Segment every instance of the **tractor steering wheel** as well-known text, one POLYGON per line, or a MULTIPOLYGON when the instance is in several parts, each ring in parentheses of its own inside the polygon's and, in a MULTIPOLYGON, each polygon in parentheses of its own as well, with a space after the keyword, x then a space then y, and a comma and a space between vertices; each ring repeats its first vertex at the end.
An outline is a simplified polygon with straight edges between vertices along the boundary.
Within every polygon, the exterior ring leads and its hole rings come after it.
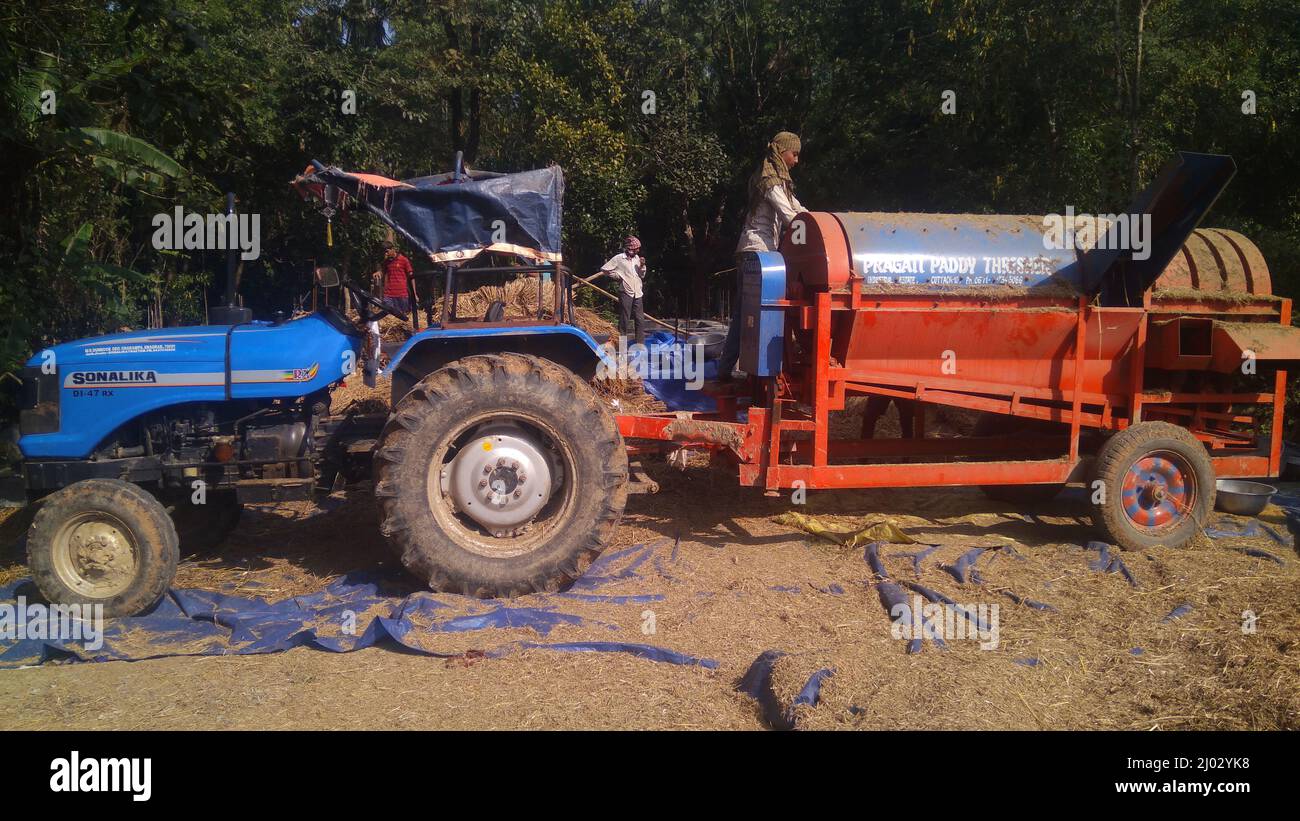
POLYGON ((359 301, 358 310, 362 320, 368 322, 376 320, 385 315, 390 315, 404 322, 409 321, 409 317, 403 313, 390 308, 367 291, 350 282, 343 282, 344 287, 359 301), (374 313, 367 309, 374 309, 374 313))

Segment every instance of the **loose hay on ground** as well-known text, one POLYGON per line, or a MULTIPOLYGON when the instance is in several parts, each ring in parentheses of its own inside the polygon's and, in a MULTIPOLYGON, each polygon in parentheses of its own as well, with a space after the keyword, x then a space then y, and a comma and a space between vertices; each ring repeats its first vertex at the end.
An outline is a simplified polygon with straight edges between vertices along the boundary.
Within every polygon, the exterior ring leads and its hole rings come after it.
MULTIPOLYGON (((680 473, 654 461, 647 466, 662 492, 631 499, 614 547, 657 541, 662 573, 648 560, 644 578, 617 581, 591 592, 610 595, 662 595, 662 601, 624 606, 571 602, 560 607, 590 620, 584 627, 561 625, 545 637, 529 630, 439 635, 446 647, 474 650, 511 641, 619 640, 657 645, 719 662, 717 671, 659 663, 623 655, 528 650, 493 659, 470 654, 446 662, 385 649, 338 655, 305 650, 260 658, 170 659, 133 664, 61 665, 0 673, 0 727, 276 726, 341 727, 763 727, 755 703, 735 690, 737 681, 762 650, 790 652, 773 683, 787 701, 817 668, 834 667, 817 707, 800 709, 800 725, 809 728, 1293 728, 1300 727, 1299 568, 1294 551, 1257 539, 1203 540, 1186 549, 1121 554, 1142 586, 1135 590, 1119 574, 1091 571, 1078 509, 1063 501, 1035 509, 1039 524, 973 490, 810 493, 804 510, 846 530, 885 515, 921 542, 941 545, 923 564, 919 581, 963 603, 999 604, 999 649, 982 651, 976 641, 952 641, 945 653, 928 644, 915 656, 893 637, 859 548, 847 552, 772 521, 790 504, 735 485, 734 475, 703 468, 680 473), (960 584, 940 568, 973 546, 1013 545, 1024 561, 999 551, 978 560, 986 585, 960 584), (1049 613, 1014 604, 1003 589, 1056 607, 1049 613), (1246 545, 1283 555, 1283 566, 1244 555, 1246 545), (1162 624, 1160 619, 1185 601, 1194 609, 1180 620, 1162 624), (1243 610, 1258 614, 1255 634, 1242 633, 1243 610), (654 633, 643 632, 645 610, 653 612, 654 633), (200 694, 177 700, 202 680, 200 694)), ((329 499, 330 511, 313 505, 253 507, 228 544, 211 557, 193 557, 182 566, 182 583, 275 598, 312 592, 351 569, 384 569, 388 594, 404 595, 418 589, 399 569, 378 535, 370 493, 359 487, 329 499)), ((896 581, 917 581, 906 545, 881 550, 886 570, 896 581)), ((464 602, 466 612, 491 605, 464 602)))

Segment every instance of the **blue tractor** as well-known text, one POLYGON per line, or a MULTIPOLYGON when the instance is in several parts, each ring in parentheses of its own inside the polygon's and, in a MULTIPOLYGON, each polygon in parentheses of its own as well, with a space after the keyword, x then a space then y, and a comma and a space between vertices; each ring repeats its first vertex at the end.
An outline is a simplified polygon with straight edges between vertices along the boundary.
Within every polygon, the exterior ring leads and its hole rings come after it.
POLYGON ((333 306, 291 320, 259 321, 235 302, 231 268, 225 306, 212 312, 210 325, 121 333, 56 345, 33 356, 24 370, 19 444, 28 499, 40 503, 27 537, 29 566, 40 591, 52 602, 102 604, 107 615, 139 614, 159 600, 172 581, 181 552, 217 542, 234 528, 244 503, 309 499, 317 488, 370 475, 382 513, 381 530, 409 570, 434 589, 484 597, 560 589, 576 578, 612 538, 628 494, 628 457, 614 417, 589 386, 601 354, 596 341, 572 323, 571 280, 558 255, 563 178, 558 167, 507 175, 460 171, 398 182, 314 163, 293 182, 300 194, 320 201, 327 216, 347 210, 370 211, 427 256, 442 282, 443 313, 392 354, 386 373, 392 376, 391 414, 331 414, 331 390, 347 378, 372 377, 379 356, 365 325, 386 312, 417 324, 356 285, 341 283, 358 306, 360 324, 333 306), (460 318, 455 309, 461 282, 501 274, 532 276, 553 292, 552 305, 532 318, 505 320, 497 304, 483 316, 460 318), (491 267, 480 263, 504 255, 514 264, 491 267))

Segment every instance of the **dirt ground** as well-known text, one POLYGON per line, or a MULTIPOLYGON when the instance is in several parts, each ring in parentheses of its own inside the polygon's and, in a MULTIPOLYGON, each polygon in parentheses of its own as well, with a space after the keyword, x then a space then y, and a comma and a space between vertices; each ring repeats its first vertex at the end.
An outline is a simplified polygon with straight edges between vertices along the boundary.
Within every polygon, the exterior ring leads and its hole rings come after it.
MULTIPOLYGON (((697 465, 681 471, 652 460, 645 468, 663 487, 656 496, 632 496, 613 548, 655 543, 656 570, 599 592, 661 595, 663 600, 601 611, 622 637, 718 661, 716 670, 654 662, 623 654, 527 650, 496 658, 435 658, 388 646, 340 654, 304 648, 270 655, 177 657, 135 662, 61 663, 0 671, 0 728, 63 729, 293 728, 629 728, 762 729, 767 725, 754 701, 736 691, 737 682, 763 650, 781 650, 772 687, 785 705, 814 672, 829 668, 817 706, 797 708, 798 726, 811 729, 948 728, 1271 729, 1300 727, 1300 565, 1294 549, 1267 538, 1198 539, 1190 548, 1121 554, 1138 587, 1118 572, 1097 572, 1080 502, 1063 499, 1033 507, 990 501, 974 489, 812 492, 803 506, 736 486, 733 474, 697 465), (879 553, 892 581, 920 583, 965 604, 999 604, 999 644, 995 650, 962 638, 909 655, 906 641, 894 637, 861 546, 843 548, 776 521, 794 509, 844 531, 889 519, 920 545, 886 545, 879 553), (976 561, 984 584, 961 583, 943 568, 974 547, 992 548, 976 561), (916 572, 908 555, 937 544, 916 572), (1267 550, 1284 564, 1246 554, 1246 548, 1267 550), (655 633, 643 634, 646 609, 653 611, 655 633), (1184 603, 1192 608, 1176 621, 1165 617, 1184 603), (1242 629, 1245 611, 1254 614, 1253 633, 1242 629)), ((315 591, 350 570, 379 569, 396 596, 415 591, 379 535, 369 490, 358 486, 321 502, 250 507, 233 536, 213 555, 186 557, 176 585, 279 598, 315 591)), ((0 527, 0 584, 25 575, 17 542, 21 522, 13 516, 0 527)), ((597 627, 562 627, 548 641, 608 639, 597 627)), ((1282 534, 1288 533, 1280 511, 1270 507, 1261 520, 1282 534)))

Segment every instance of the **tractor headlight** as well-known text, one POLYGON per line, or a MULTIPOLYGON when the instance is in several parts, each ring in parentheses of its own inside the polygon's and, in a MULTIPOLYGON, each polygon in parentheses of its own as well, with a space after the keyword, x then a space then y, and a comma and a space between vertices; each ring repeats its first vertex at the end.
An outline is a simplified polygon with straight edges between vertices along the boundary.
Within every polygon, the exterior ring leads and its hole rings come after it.
POLYGON ((19 407, 20 411, 19 418, 20 434, 25 435, 55 433, 59 431, 60 423, 60 391, 57 371, 53 373, 43 373, 40 367, 25 367, 22 372, 22 387, 19 407))

